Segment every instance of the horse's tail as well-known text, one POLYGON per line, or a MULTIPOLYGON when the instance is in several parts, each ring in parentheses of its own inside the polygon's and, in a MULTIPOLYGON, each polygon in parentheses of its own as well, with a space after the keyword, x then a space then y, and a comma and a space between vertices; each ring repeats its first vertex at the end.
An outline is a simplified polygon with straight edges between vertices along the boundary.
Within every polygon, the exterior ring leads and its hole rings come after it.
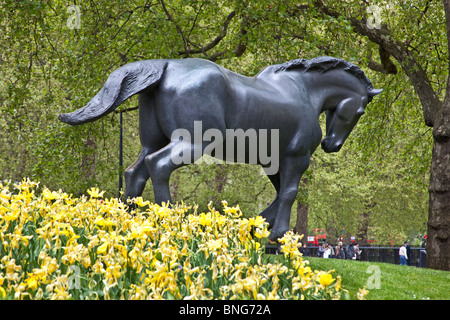
POLYGON ((59 115, 59 119, 63 122, 73 125, 77 125, 97 120, 111 112, 127 99, 132 96, 146 89, 149 89, 158 84, 167 66, 168 62, 163 60, 150 60, 146 61, 140 61, 127 64, 113 71, 100 91, 89 101, 87 105, 70 113, 64 113, 59 115))

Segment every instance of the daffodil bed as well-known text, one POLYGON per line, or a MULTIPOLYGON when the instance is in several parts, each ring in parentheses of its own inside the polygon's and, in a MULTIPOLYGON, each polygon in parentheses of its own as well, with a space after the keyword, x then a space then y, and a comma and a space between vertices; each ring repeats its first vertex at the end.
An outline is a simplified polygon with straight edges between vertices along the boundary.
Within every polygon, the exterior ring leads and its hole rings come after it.
POLYGON ((333 272, 313 271, 298 251, 300 237, 289 231, 282 240, 283 259, 269 260, 263 250, 268 234, 267 225, 262 218, 242 218, 239 207, 231 207, 224 201, 223 214, 209 206, 209 212, 197 213, 197 208, 184 205, 162 206, 145 202, 140 198, 133 199, 136 209, 129 210, 126 204, 116 199, 103 199, 103 193, 95 188, 88 190, 89 197, 75 198, 61 191, 57 192, 39 188, 38 184, 27 179, 17 184, 6 183, 0 184, 0 298, 7 299, 339 299, 343 291, 340 276, 333 277, 333 272))

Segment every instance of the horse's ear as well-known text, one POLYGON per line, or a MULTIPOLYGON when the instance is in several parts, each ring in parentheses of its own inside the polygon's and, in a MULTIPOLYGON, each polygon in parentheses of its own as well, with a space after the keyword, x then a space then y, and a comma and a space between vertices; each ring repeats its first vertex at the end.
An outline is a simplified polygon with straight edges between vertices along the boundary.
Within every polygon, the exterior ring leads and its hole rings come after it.
POLYGON ((382 89, 373 89, 369 91, 368 94, 371 97, 373 97, 379 94, 384 90, 382 89))

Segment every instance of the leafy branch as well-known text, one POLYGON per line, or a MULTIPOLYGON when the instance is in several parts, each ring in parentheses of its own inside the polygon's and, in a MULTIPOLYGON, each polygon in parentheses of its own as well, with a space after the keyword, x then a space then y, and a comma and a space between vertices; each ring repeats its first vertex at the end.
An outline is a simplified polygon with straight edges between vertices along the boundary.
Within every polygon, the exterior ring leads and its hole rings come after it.
MULTIPOLYGON (((365 19, 358 19, 351 16, 344 16, 351 24, 355 32, 366 37, 371 41, 379 45, 383 51, 395 58, 400 64, 405 72, 408 76, 413 86, 421 101, 425 123, 428 126, 432 127, 434 124, 434 115, 442 103, 433 89, 430 80, 425 71, 409 49, 408 45, 399 40, 384 26, 381 28, 369 28, 365 19)), ((326 5, 323 0, 317 0, 313 3, 319 11, 329 16, 336 18, 343 16, 342 14, 326 5)))

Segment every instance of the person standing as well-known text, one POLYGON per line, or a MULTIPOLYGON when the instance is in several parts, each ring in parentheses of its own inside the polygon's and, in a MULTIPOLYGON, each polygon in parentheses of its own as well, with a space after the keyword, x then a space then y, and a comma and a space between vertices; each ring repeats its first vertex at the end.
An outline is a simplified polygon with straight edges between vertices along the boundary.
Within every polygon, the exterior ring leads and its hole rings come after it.
POLYGON ((323 258, 323 257, 325 250, 325 243, 323 243, 319 248, 317 254, 318 257, 323 258))
POLYGON ((336 248, 336 258, 339 259, 345 259, 344 247, 343 249, 342 244, 340 241, 338 245, 336 248))
POLYGON ((356 243, 354 245, 354 257, 351 259, 360 260, 361 257, 361 253, 362 251, 363 250, 359 249, 359 245, 360 244, 356 243))
POLYGON ((353 259, 354 254, 354 250, 353 243, 351 243, 346 246, 346 259, 350 259, 349 260, 353 259))
POLYGON ((408 242, 406 241, 405 240, 407 260, 407 265, 409 266, 411 262, 411 248, 408 242))
POLYGON ((405 240, 405 243, 400 247, 399 251, 400 261, 400 265, 407 265, 406 262, 408 258, 407 253, 406 246, 407 242, 405 240))
POLYGON ((304 243, 303 247, 300 248, 300 252, 304 255, 302 256, 309 256, 309 251, 307 247, 307 245, 308 244, 304 243))
POLYGON ((323 258, 328 258, 330 257, 332 253, 331 247, 327 242, 325 245, 325 250, 323 254, 323 258))
POLYGON ((335 254, 336 256, 334 248, 332 245, 329 245, 330 251, 331 251, 330 256, 330 258, 335 258, 335 254))

